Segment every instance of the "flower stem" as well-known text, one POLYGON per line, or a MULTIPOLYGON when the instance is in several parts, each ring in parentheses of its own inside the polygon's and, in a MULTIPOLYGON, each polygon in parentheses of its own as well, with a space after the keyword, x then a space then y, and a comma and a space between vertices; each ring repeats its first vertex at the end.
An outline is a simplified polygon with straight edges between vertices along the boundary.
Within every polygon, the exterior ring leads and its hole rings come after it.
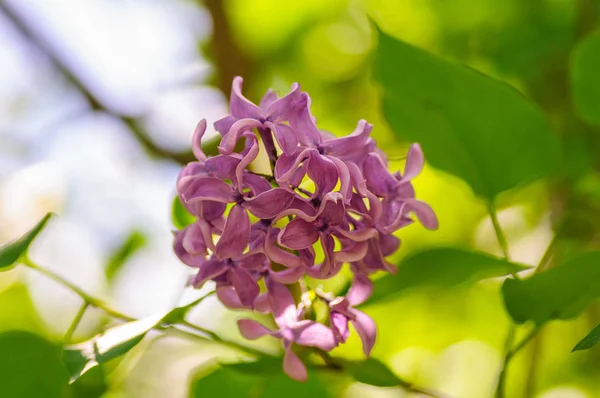
POLYGON ((523 348, 536 336, 540 329, 541 325, 536 325, 514 348, 508 349, 504 359, 502 369, 499 376, 498 383, 495 395, 496 398, 503 398, 505 395, 505 388, 506 376, 508 368, 508 364, 517 353, 523 348))
MULTIPOLYGON (((488 210, 494 229, 497 239, 503 253, 504 258, 509 262, 510 258, 507 240, 502 229, 498 219, 497 212, 494 204, 490 201, 488 204, 488 210)), ((514 277, 517 278, 516 274, 513 274, 514 277)))
POLYGON ((81 321, 83 317, 85 312, 89 306, 89 302, 85 301, 84 302, 78 311, 75 317, 66 332, 63 339, 65 343, 69 343, 70 342, 75 331, 77 327, 81 321))

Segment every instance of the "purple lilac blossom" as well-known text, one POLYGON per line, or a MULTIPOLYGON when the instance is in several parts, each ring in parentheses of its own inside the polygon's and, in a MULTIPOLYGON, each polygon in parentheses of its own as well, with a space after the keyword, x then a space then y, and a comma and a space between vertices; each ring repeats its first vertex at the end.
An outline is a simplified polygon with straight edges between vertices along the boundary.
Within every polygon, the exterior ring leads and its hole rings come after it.
POLYGON ((196 159, 182 169, 177 180, 177 193, 186 210, 197 218, 194 223, 175 233, 174 251, 183 263, 198 270, 189 282, 198 289, 208 281, 215 282, 217 296, 224 305, 232 309, 249 310, 272 314, 278 329, 274 331, 251 319, 237 320, 241 335, 252 340, 267 335, 281 339, 285 352, 283 370, 294 379, 306 380, 306 367, 294 350, 294 344, 329 351, 348 340, 351 324, 362 341, 364 354, 369 356, 376 341, 376 325, 369 316, 355 308, 367 300, 374 288, 368 276, 379 271, 395 272, 395 267, 385 259, 399 249, 400 241, 393 233, 414 222, 413 215, 428 229, 437 229, 437 218, 429 205, 417 199, 411 182, 422 170, 424 159, 420 146, 414 143, 410 148, 403 173, 389 173, 385 155, 370 136, 373 126, 362 119, 351 134, 338 138, 319 130, 310 111, 310 97, 295 83, 287 95, 281 98, 272 90, 268 91, 257 106, 242 95, 242 77, 233 80, 230 103, 230 114, 214 123, 214 127, 222 135, 218 156, 206 157, 200 145, 207 127, 205 119, 200 121, 193 135, 192 146, 196 159), (352 284, 345 297, 324 293, 318 288, 311 293, 306 282, 335 277, 344 266, 349 266, 354 276, 352 284), (330 311, 326 319, 307 319, 314 300, 322 300, 330 311), (254 164, 260 156, 261 142, 271 165, 271 174, 256 173, 254 164), (294 298, 291 286, 302 289, 302 297, 294 298), (261 292, 261 280, 267 289, 261 292), (316 261, 321 250, 322 260, 316 261))

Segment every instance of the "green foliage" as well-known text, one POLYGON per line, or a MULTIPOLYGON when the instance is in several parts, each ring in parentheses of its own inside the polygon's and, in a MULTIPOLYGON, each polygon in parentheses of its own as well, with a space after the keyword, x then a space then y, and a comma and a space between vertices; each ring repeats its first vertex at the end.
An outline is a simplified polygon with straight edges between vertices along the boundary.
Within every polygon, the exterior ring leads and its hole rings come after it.
POLYGON ((362 383, 380 387, 392 387, 407 384, 407 383, 394 374, 387 366, 378 360, 373 358, 372 358, 358 362, 348 362, 348 370, 355 380, 362 383))
POLYGON ((171 325, 183 321, 187 313, 209 295, 205 295, 190 304, 175 308, 165 314, 159 314, 135 321, 128 322, 109 329, 82 343, 65 347, 63 354, 63 359, 67 367, 72 381, 76 380, 88 371, 98 365, 124 355, 141 342, 150 330, 158 326, 171 325))
POLYGON ((127 260, 146 245, 146 238, 144 234, 137 230, 133 230, 123 243, 111 256, 105 270, 106 276, 109 281, 113 279, 123 266, 127 260))
POLYGON ((504 283, 502 289, 506 309, 516 323, 521 323, 532 321, 539 325, 554 319, 568 319, 577 316, 588 306, 591 300, 600 296, 600 251, 586 253, 555 268, 536 274, 529 278, 524 280, 507 279, 504 283))
POLYGON ((582 339, 573 349, 573 351, 585 350, 591 348, 600 342, 600 323, 582 339))
POLYGON ((490 199, 504 191, 548 175, 555 170, 558 156, 558 145, 542 113, 513 88, 473 70, 447 62, 413 46, 380 32, 379 44, 374 63, 375 77, 383 90, 383 107, 385 115, 394 132, 409 140, 421 143, 430 163, 434 166, 464 179, 477 195, 490 199))
POLYGON ((36 397, 53 398, 59 398, 64 397, 68 387, 68 378, 67 373, 61 361, 58 347, 38 336, 27 332, 17 331, 13 331, 0 334, 0 396, 10 398, 32 398, 36 397))
POLYGON ((375 281, 373 294, 367 303, 372 303, 392 299, 396 295, 408 289, 429 286, 446 287, 474 283, 483 279, 502 276, 527 269, 526 266, 509 262, 503 259, 485 253, 455 248, 434 248, 410 255, 403 259, 398 266, 398 271, 396 275, 388 274, 375 281))
POLYGON ((30 230, 20 238, 0 248, 0 272, 5 271, 13 267, 20 257, 25 254, 33 241, 43 229, 52 216, 52 213, 47 213, 41 221, 40 221, 30 230))
POLYGON ((175 196, 172 205, 172 211, 171 213, 173 225, 178 229, 183 229, 188 225, 192 224, 195 220, 193 216, 189 214, 180 201, 179 197, 175 196))
POLYGON ((581 117, 591 124, 600 125, 600 79, 597 77, 600 70, 600 32, 587 37, 577 46, 572 55, 570 75, 574 99, 575 109, 581 117))
POLYGON ((253 391, 258 387, 262 379, 261 376, 246 374, 225 368, 219 368, 194 382, 191 389, 191 397, 196 398, 211 398, 216 397, 229 398, 239 397, 241 398, 254 396, 253 391))

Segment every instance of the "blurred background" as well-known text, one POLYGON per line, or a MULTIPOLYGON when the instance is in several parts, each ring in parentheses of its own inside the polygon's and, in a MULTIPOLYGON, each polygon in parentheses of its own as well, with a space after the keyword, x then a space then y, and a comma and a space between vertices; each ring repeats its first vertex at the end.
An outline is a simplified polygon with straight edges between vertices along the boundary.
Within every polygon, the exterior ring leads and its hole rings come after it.
MULTIPOLYGON (((598 129, 586 125, 573 111, 568 71, 572 51, 579 41, 597 28, 600 4, 597 0, 286 0, 0 0, 0 244, 24 233, 49 210, 58 214, 34 245, 31 258, 131 316, 143 317, 188 301, 201 294, 183 288, 190 271, 171 253, 171 207, 176 176, 181 165, 191 160, 190 139, 195 124, 203 117, 211 124, 226 113, 232 76, 244 76, 246 95, 256 102, 270 86, 283 93, 296 81, 310 94, 319 126, 338 135, 351 133, 360 117, 374 123, 374 138, 393 160, 401 158, 410 144, 389 130, 382 116, 377 88, 371 81, 371 55, 378 42, 368 16, 388 33, 441 56, 462 63, 511 84, 540 105, 563 144, 568 169, 558 180, 535 183, 500 195, 500 220, 508 236, 512 259, 535 266, 551 241, 555 221, 568 211, 572 216, 561 234, 558 258, 600 246, 600 177, 594 169, 600 148, 598 129)), ((364 308, 378 323, 378 340, 373 355, 408 380, 462 398, 492 397, 509 322, 499 294, 500 282, 492 279, 467 288, 411 290, 392 300, 364 308)), ((209 366, 223 350, 180 338, 150 336, 123 359, 96 369, 76 383, 74 397, 187 397, 194 375, 209 366)), ((509 373, 507 397, 570 398, 600 397, 600 348, 571 354, 572 346, 599 322, 600 307, 596 306, 572 322, 553 322, 514 360, 509 373)), ((416 225, 401 230, 403 247, 397 258, 425 246, 458 245, 501 254, 485 206, 462 181, 428 167, 414 183, 419 197, 430 203, 440 217, 440 231, 431 233, 416 225)), ((0 330, 27 330, 60 341, 81 303, 79 298, 52 281, 21 267, 0 275, 0 330)), ((239 338, 234 321, 240 315, 226 310, 210 297, 191 313, 190 320, 232 338, 239 338)), ((342 380, 332 387, 340 397, 416 397, 397 388, 377 388, 342 380)), ((74 337, 80 341, 102 330, 108 321, 100 311, 89 310, 74 337)), ((357 359, 363 355, 355 335, 333 354, 357 359)), ((394 160, 392 167, 400 170, 403 162, 394 160)))

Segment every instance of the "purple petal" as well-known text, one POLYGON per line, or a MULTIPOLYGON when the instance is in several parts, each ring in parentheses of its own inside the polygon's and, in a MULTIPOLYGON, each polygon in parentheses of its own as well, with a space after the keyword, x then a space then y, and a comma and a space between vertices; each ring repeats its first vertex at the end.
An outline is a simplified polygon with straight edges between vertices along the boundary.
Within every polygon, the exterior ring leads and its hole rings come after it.
POLYGON ((271 89, 269 88, 265 94, 262 98, 259 104, 260 109, 265 113, 274 101, 275 102, 278 98, 277 93, 271 89))
POLYGON ((348 201, 352 193, 351 189, 350 178, 350 173, 348 168, 346 164, 341 160, 332 156, 327 156, 327 158, 333 162, 336 166, 340 182, 340 187, 339 192, 343 197, 345 201, 348 201))
POLYGON ((285 353, 283 364, 283 369, 286 374, 295 380, 303 382, 307 380, 308 376, 306 367, 298 357, 293 351, 290 343, 288 341, 285 353))
POLYGON ((318 211, 318 218, 324 223, 331 226, 335 226, 341 224, 345 217, 345 213, 344 200, 341 194, 335 192, 331 192, 326 195, 322 202, 318 211))
POLYGON ((356 242, 361 242, 369 240, 378 237, 379 234, 376 229, 372 228, 362 228, 356 229, 352 231, 347 231, 343 229, 338 227, 339 228, 335 228, 335 232, 341 235, 346 238, 356 242))
POLYGON ((263 117, 263 113, 259 107, 244 97, 242 93, 243 78, 236 76, 233 81, 230 100, 230 111, 233 116, 240 118, 252 118, 259 119, 263 117))
POLYGON ((316 150, 311 152, 308 162, 307 173, 310 179, 314 182, 316 189, 315 193, 320 198, 324 197, 327 193, 332 191, 337 184, 338 178, 338 169, 333 161, 319 154, 316 150))
POLYGON ((331 234, 324 233, 320 232, 320 241, 324 254, 324 259, 322 263, 319 267, 319 273, 322 279, 323 278, 331 276, 331 270, 335 264, 334 249, 335 251, 335 242, 331 234))
POLYGON ((364 275, 359 272, 355 272, 353 282, 351 286, 346 295, 346 298, 351 306, 356 306, 361 304, 369 298, 372 293, 373 289, 373 283, 368 277, 364 275))
POLYGON ((205 242, 201 227, 197 222, 188 226, 181 231, 183 235, 182 245, 185 250, 192 255, 197 256, 207 256, 207 246, 205 242))
POLYGON ((379 239, 379 244, 381 248, 382 253, 384 256, 388 256, 392 254, 397 251, 400 244, 400 239, 393 235, 380 234, 379 239))
MULTIPOLYGON (((437 218, 432 208, 425 202, 413 199, 407 199, 404 204, 403 209, 414 213, 425 228, 432 230, 438 229, 439 225, 437 218)), ((404 211, 400 212, 404 214, 404 211)))
POLYGON ((290 115, 290 125, 294 130, 297 133, 299 142, 303 145, 311 147, 316 147, 321 143, 322 139, 321 135, 314 122, 311 113, 310 115, 309 105, 310 99, 307 93, 302 93, 300 98, 290 115))
POLYGON ((206 160, 204 168, 206 172, 212 176, 221 179, 232 179, 235 175, 235 171, 241 159, 232 155, 220 155, 211 157, 206 160))
POLYGON ((296 83, 292 84, 290 93, 279 99, 273 102, 269 107, 266 113, 266 117, 271 121, 278 122, 288 118, 291 111, 298 102, 300 96, 299 85, 296 83))
POLYGON ((322 324, 309 320, 302 320, 292 327, 294 333, 294 343, 305 346, 316 347, 326 351, 329 351, 336 347, 337 342, 331 329, 322 324))
POLYGON ((243 182, 244 186, 250 188, 254 196, 258 196, 260 194, 264 192, 270 191, 272 188, 271 184, 264 178, 260 176, 250 173, 244 173, 243 178, 243 182))
POLYGON ((242 304, 236 291, 232 286, 221 286, 216 288, 216 294, 221 303, 227 307, 231 309, 250 309, 250 306, 246 306, 242 304))
POLYGON ((297 267, 295 268, 291 268, 280 271, 270 271, 269 274, 273 280, 279 283, 286 284, 291 284, 297 282, 305 273, 304 267, 297 267))
POLYGON ((194 267, 199 267, 206 261, 203 255, 195 256, 191 254, 185 249, 183 245, 183 241, 187 233, 185 229, 180 231, 175 232, 175 237, 173 245, 173 249, 178 258, 185 264, 194 267))
POLYGON ((260 292, 260 289, 256 282, 249 273, 248 271, 240 267, 234 267, 229 270, 228 276, 235 289, 236 293, 237 293, 241 303, 245 306, 252 307, 254 301, 260 292))
POLYGON ((201 265, 198 273, 192 279, 191 283, 194 287, 198 288, 204 285, 205 282, 225 273, 228 269, 226 265, 219 260, 213 259, 206 261, 201 265))
POLYGON ((245 339, 251 340, 255 340, 266 335, 269 335, 273 332, 258 322, 254 320, 250 319, 239 319, 237 322, 240 332, 245 339))
POLYGON ((276 245, 276 241, 278 230, 273 228, 269 233, 268 239, 265 239, 265 251, 271 261, 285 266, 289 268, 296 268, 304 266, 304 259, 291 253, 288 251, 283 249, 276 245))
POLYGON ((275 217, 290 206, 295 196, 295 194, 282 188, 274 188, 269 191, 262 193, 255 197, 245 201, 245 205, 252 214, 257 217, 263 219, 270 219, 275 217))
POLYGON ((349 246, 344 246, 342 250, 334 253, 334 260, 337 262, 342 262, 342 263, 359 261, 364 257, 367 251, 368 247, 368 243, 364 242, 354 242, 349 246))
POLYGON ((187 189, 182 194, 184 201, 191 203, 206 200, 227 203, 234 201, 234 193, 231 186, 216 178, 212 177, 203 177, 197 179, 187 187, 187 189))
POLYGON ((296 324, 298 317, 297 319, 296 305, 290 292, 286 286, 276 282, 270 278, 266 278, 266 283, 268 291, 268 295, 269 307, 270 307, 276 322, 280 328, 286 328, 296 324))
POLYGON ((236 117, 232 115, 228 115, 214 122, 213 126, 214 126, 215 130, 219 132, 221 136, 223 136, 227 134, 231 128, 231 127, 239 118, 236 117))
POLYGON ((338 157, 350 156, 355 153, 363 150, 368 139, 373 126, 364 120, 360 119, 354 132, 347 136, 324 142, 321 147, 325 149, 326 153, 338 157))
POLYGON ((262 268, 267 260, 266 256, 260 252, 255 253, 242 255, 240 258, 235 259, 236 266, 241 267, 247 270, 256 270, 262 268))
POLYGON ((262 123, 260 121, 253 119, 245 118, 237 121, 232 125, 228 133, 224 135, 222 139, 218 148, 221 154, 227 155, 231 154, 234 150, 237 143, 243 133, 256 127, 261 127, 262 123))
POLYGON ((298 145, 298 139, 294 130, 290 127, 284 124, 280 123, 275 124, 271 122, 266 122, 265 125, 268 128, 273 132, 278 144, 284 153, 290 154, 294 152, 298 145))
POLYGON ((364 354, 369 357, 376 340, 376 325, 374 321, 368 316, 364 313, 355 309, 351 309, 352 313, 355 315, 355 319, 351 321, 353 325, 360 337, 362 342, 364 354))
POLYGON ((382 158, 375 153, 370 153, 366 158, 363 167, 363 174, 366 180, 367 186, 370 191, 379 196, 384 196, 390 194, 394 188, 398 185, 398 183, 389 172, 382 158))
POLYGON ((291 187, 295 188, 299 187, 303 180, 307 172, 308 162, 304 162, 297 168, 288 182, 291 187))
POLYGON ((206 156, 202 150, 201 141, 204 134, 206 130, 207 124, 205 119, 202 119, 197 125, 194 131, 192 139, 192 149, 195 156, 198 160, 205 160, 206 156))
POLYGON ((247 138, 247 145, 246 149, 242 153, 242 159, 236 168, 236 177, 238 190, 241 194, 243 190, 243 180, 244 172, 247 167, 251 162, 255 160, 259 152, 259 147, 258 142, 256 138, 253 134, 250 134, 246 136, 247 138))
POLYGON ((313 152, 319 153, 314 149, 310 148, 306 148, 296 154, 291 156, 284 153, 278 160, 276 164, 275 171, 275 176, 276 180, 280 183, 284 183, 289 181, 294 175, 299 165, 308 158, 310 157, 313 152))
POLYGON ((244 208, 240 205, 235 205, 231 210, 226 221, 223 232, 216 245, 215 254, 220 258, 231 258, 239 256, 248 244, 250 232, 250 222, 248 214, 244 208))
POLYGON ((313 223, 307 222, 299 218, 296 218, 286 225, 286 227, 278 234, 278 243, 283 246, 294 250, 303 249, 312 246, 318 239, 318 232, 313 223))
POLYGON ((330 315, 330 320, 331 328, 334 334, 336 341, 342 343, 346 342, 347 338, 348 338, 350 333, 348 325, 348 318, 342 314, 331 310, 330 315))
POLYGON ((222 216, 226 209, 226 203, 204 200, 193 204, 198 206, 200 211, 196 214, 204 220, 208 221, 213 222, 217 219, 222 216))
POLYGON ((419 144, 415 142, 409 149, 407 156, 405 168, 404 173, 402 177, 402 182, 409 181, 418 175, 421 171, 424 165, 424 158, 422 150, 419 144))
POLYGON ((361 172, 360 168, 353 162, 346 162, 346 166, 347 166, 352 184, 358 194, 363 197, 367 197, 367 188, 366 181, 361 172))

